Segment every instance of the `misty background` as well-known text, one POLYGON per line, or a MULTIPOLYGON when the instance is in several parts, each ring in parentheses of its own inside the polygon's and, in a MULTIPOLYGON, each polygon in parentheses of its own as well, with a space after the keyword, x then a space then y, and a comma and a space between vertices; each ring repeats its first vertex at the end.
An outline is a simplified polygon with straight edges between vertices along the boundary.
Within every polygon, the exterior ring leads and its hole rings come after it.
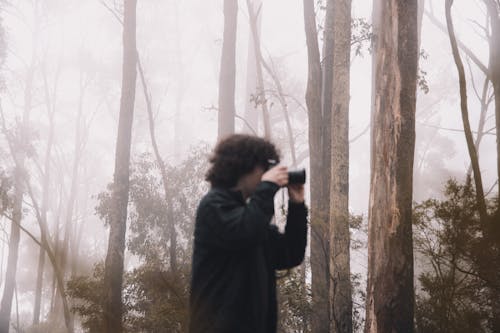
MULTIPOLYGON (((52 125, 53 131, 47 217, 51 234, 63 233, 68 222, 75 232, 78 248, 73 264, 76 275, 91 275, 96 264, 105 260, 109 229, 96 208, 113 177, 121 86, 122 48, 121 2, 112 0, 18 0, 3 2, 2 17, 6 47, 5 61, 3 65, 1 103, 4 134, 22 130, 29 134, 20 146, 26 154, 25 167, 33 193, 24 197, 22 226, 36 237, 40 235, 33 198, 41 205, 45 155, 52 125), (23 116, 29 103, 29 119, 23 126, 23 116), (68 208, 68 198, 74 193, 74 204, 68 208)), ((137 6, 137 50, 151 98, 158 148, 165 162, 173 167, 184 165, 183 161, 197 154, 192 162, 200 163, 197 181, 202 182, 208 156, 217 139, 218 82, 223 30, 223 1, 189 0, 139 0, 137 6)), ((447 34, 438 28, 429 18, 429 12, 445 25, 443 1, 427 1, 422 25, 419 87, 417 94, 416 137, 413 198, 416 203, 429 198, 442 198, 442 188, 450 177, 463 181, 470 164, 460 118, 458 81, 447 34)), ((307 80, 307 55, 302 2, 285 0, 262 1, 260 32, 263 57, 272 65, 285 94, 297 152, 297 166, 292 165, 285 124, 278 99, 269 92, 272 140, 279 147, 285 165, 309 169, 308 120, 304 97, 307 80)), ((370 161, 371 57, 370 40, 366 39, 354 46, 351 55, 349 185, 349 207, 352 215, 362 215, 362 223, 366 228, 370 180, 370 161)), ((22 231, 11 321, 27 330, 31 326, 40 247, 22 231)), ((239 1, 236 47, 236 132, 251 132, 241 118, 255 106, 248 94, 248 80, 255 75, 248 63, 249 48, 252 42, 246 3, 239 1)), ((483 36, 487 17, 481 1, 456 1, 453 11, 457 37, 477 55, 483 63, 488 63, 488 43, 483 36)), ((130 162, 137 165, 153 154, 145 99, 138 74, 130 162)), ((497 182, 494 130, 483 137, 479 151, 481 169, 486 192, 497 182)), ((478 128, 480 103, 474 91, 482 87, 485 75, 463 54, 467 78, 470 116, 473 132, 478 128)), ((361 245, 351 252, 351 272, 360 275, 361 290, 365 288, 367 263, 366 232, 352 229, 352 238, 361 245)), ((0 216, 0 293, 3 287, 8 253, 10 221, 0 216)), ((48 319, 54 296, 51 281, 52 271, 47 267, 42 295, 40 322, 48 319)), ((0 137, 0 172, 8 174, 14 166, 6 134, 0 137)), ((352 0, 352 18, 371 24, 371 1, 352 0)), ((126 250, 125 270, 130 271, 142 264, 141 256, 126 250)), ((317 19, 321 49, 324 10, 317 7, 317 19)), ((491 111, 486 120, 485 129, 494 128, 494 115, 491 111)), ((265 85, 271 91, 276 89, 274 81, 265 73, 265 85)), ((263 135, 262 124, 259 120, 258 134, 263 135)), ((179 243, 188 243, 188 238, 180 237, 179 243)))

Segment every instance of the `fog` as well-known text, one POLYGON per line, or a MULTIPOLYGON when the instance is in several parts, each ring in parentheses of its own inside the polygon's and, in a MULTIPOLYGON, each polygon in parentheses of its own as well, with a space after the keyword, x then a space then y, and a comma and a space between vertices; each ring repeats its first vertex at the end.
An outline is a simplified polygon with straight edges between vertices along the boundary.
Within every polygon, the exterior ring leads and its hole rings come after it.
MULTIPOLYGON (((4 88, 0 93, 3 126, 0 138, 0 172, 12 175, 14 167, 12 152, 26 155, 24 165, 33 196, 24 192, 22 226, 36 238, 41 237, 34 204, 42 205, 46 153, 53 116, 53 134, 46 216, 51 237, 61 242, 67 222, 79 241, 75 263, 77 275, 91 275, 95 265, 105 259, 109 229, 96 209, 99 204, 99 196, 113 180, 122 76, 122 2, 114 0, 17 0, 2 3, 2 22, 5 33, 5 59, 1 73, 4 88), (17 132, 22 132, 22 142, 11 143, 17 132), (27 128, 23 127, 23 115, 29 112, 27 128), (72 209, 68 205, 72 192, 75 198, 72 209), (72 191, 70 187, 75 176, 76 182, 72 191)), ((205 152, 197 158, 206 159, 217 140, 218 85, 223 31, 223 1, 189 0, 139 0, 137 6, 137 50, 151 97, 157 141, 162 158, 171 166, 180 166, 195 148, 205 152)), ((417 103, 413 201, 419 202, 429 198, 441 198, 444 184, 451 176, 463 182, 470 163, 460 113, 458 78, 447 34, 441 30, 424 14, 422 26, 420 69, 429 91, 417 90, 417 103)), ((275 0, 263 2, 261 12, 261 46, 264 59, 272 63, 285 93, 298 155, 298 166, 309 170, 308 119, 305 98, 308 70, 302 1, 275 0)), ((370 184, 370 132, 371 88, 371 63, 370 43, 367 39, 360 46, 360 54, 351 51, 351 72, 349 126, 350 145, 349 160, 349 206, 351 214, 362 215, 366 227, 370 184)), ((21 332, 13 326, 29 329, 32 321, 39 247, 25 232, 21 232, 15 293, 11 313, 11 332, 21 332)), ((457 36, 484 64, 488 64, 488 43, 483 36, 487 17, 481 1, 456 1, 453 10, 457 36)), ((247 79, 256 74, 247 72, 250 40, 249 17, 245 1, 239 1, 236 52, 236 132, 248 132, 242 119, 249 101, 247 79)), ((146 105, 142 85, 138 75, 132 135, 131 164, 138 163, 147 154, 153 156, 146 105)), ((462 53, 466 69, 470 117, 473 131, 477 131, 480 113, 480 104, 474 90, 480 94, 485 75, 462 53)), ((485 192, 497 182, 494 129, 485 135, 478 150, 485 192)), ((292 165, 281 108, 270 92, 270 112, 272 123, 272 139, 280 149, 285 164, 292 165)), ((361 282, 366 283, 367 252, 365 232, 354 229, 351 236, 365 245, 351 252, 351 272, 362 274, 361 282)), ((0 283, 3 290, 9 248, 10 220, 0 216, 0 283)), ((40 321, 50 321, 53 293, 50 263, 47 259, 40 321)), ((371 21, 371 1, 352 0, 352 17, 371 21)), ((445 25, 444 2, 428 0, 425 9, 445 25)), ((129 271, 141 265, 142 259, 126 250, 125 269, 129 271)), ((488 130, 495 127, 493 102, 484 127, 488 130)), ((323 25, 325 10, 317 10, 318 25, 323 25)), ((265 73, 265 86, 275 90, 272 79, 265 73)), ((262 122, 259 118, 258 135, 263 135, 262 122)), ((309 206, 310 189, 307 183, 306 201, 309 206)), ((75 326, 77 331, 83 329, 78 318, 75 326)), ((323 31, 319 30, 320 50, 323 31)), ((179 242, 186 243, 189 239, 181 237, 179 242)))

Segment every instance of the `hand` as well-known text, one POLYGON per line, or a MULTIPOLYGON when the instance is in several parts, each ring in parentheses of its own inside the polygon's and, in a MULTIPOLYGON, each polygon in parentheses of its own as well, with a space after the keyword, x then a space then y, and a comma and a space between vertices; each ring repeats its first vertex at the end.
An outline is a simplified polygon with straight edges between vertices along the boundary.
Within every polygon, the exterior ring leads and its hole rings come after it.
POLYGON ((302 184, 289 184, 288 187, 288 194, 291 201, 295 203, 303 203, 305 199, 304 196, 304 185, 302 184))
POLYGON ((274 183, 281 187, 282 187, 288 184, 288 177, 287 166, 278 165, 271 168, 262 175, 261 180, 264 181, 269 181, 274 183))

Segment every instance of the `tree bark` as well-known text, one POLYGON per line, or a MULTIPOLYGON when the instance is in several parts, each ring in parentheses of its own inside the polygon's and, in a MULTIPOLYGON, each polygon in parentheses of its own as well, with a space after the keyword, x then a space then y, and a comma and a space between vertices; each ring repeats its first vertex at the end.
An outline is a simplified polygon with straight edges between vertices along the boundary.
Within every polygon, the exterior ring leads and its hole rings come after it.
POLYGON ((476 194, 481 223, 484 224, 487 217, 487 213, 482 180, 476 148, 475 147, 468 115, 467 96, 467 91, 464 67, 459 52, 457 42, 454 31, 453 23, 451 15, 451 8, 454 0, 446 0, 445 7, 446 20, 453 57, 458 71, 460 92, 460 101, 461 113, 465 137, 473 171, 476 194))
POLYGON ((324 183, 327 183, 323 177, 323 168, 322 129, 323 125, 322 106, 322 72, 318 42, 314 4, 314 0, 303 0, 305 29, 308 57, 308 78, 305 98, 308 110, 309 128, 309 138, 311 193, 311 256, 310 260, 312 277, 312 315, 311 322, 312 332, 321 333, 329 331, 329 315, 327 291, 329 278, 328 267, 328 236, 327 212, 324 208, 324 183))
POLYGON ((499 211, 500 209, 500 4, 492 0, 485 0, 490 20, 491 30, 491 34, 489 40, 489 63, 490 75, 495 97, 495 112, 496 134, 497 162, 497 179, 498 201, 499 211))
POLYGON ((121 297, 122 291, 127 210, 129 194, 129 174, 132 126, 135 97, 137 51, 136 46, 136 0, 124 0, 123 50, 122 85, 120 105, 120 112, 116 147, 114 181, 111 197, 111 209, 110 230, 107 253, 105 264, 103 285, 105 293, 103 301, 103 333, 119 333, 123 332, 122 321, 122 302, 121 297))
POLYGON ((349 193, 349 112, 350 88, 350 61, 351 39, 351 0, 334 0, 333 51, 333 62, 332 91, 331 152, 330 211, 330 288, 329 292, 331 321, 330 332, 347 333, 352 332, 352 301, 350 271, 350 242, 348 197, 349 193))
POLYGON ((218 124, 218 138, 220 139, 230 134, 234 133, 235 129, 235 78, 236 70, 235 59, 238 5, 236 0, 224 0, 224 26, 222 52, 220 68, 219 87, 219 101, 218 124))
POLYGON ((418 62, 417 0, 379 0, 373 5, 379 8, 379 16, 373 19, 379 23, 376 39, 375 57, 376 63, 375 71, 376 75, 374 96, 372 142, 372 165, 369 206, 368 265, 368 278, 365 332, 413 332, 414 295, 413 282, 412 211, 412 182, 415 134, 416 77, 418 62))

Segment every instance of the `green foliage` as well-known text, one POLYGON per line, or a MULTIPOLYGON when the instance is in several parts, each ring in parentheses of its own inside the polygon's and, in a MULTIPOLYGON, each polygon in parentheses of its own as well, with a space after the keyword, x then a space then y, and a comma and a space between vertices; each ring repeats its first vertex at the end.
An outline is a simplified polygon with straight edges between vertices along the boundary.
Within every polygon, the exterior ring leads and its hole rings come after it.
POLYGON ((498 210, 495 206, 496 200, 489 200, 489 210, 492 221, 480 221, 474 190, 470 183, 460 184, 453 180, 449 180, 445 188, 443 200, 430 199, 414 207, 414 243, 417 254, 423 256, 424 270, 419 276, 420 290, 416 298, 416 323, 418 332, 491 332, 492 315, 500 294, 500 256, 499 245, 494 232, 487 226, 497 218, 498 210))
POLYGON ((103 284, 104 270, 104 263, 97 263, 94 268, 93 276, 84 276, 72 278, 67 284, 67 291, 68 295, 73 301, 72 311, 80 316, 83 329, 89 333, 97 333, 102 331, 102 326, 103 310, 101 302, 104 296, 103 284))
MULTIPOLYGON (((124 328, 126 332, 182 332, 187 330, 188 312, 188 298, 192 245, 192 237, 196 207, 202 195, 206 192, 208 185, 203 181, 204 177, 207 147, 203 146, 192 151, 186 159, 176 166, 166 165, 168 197, 166 199, 160 167, 150 154, 142 154, 133 164, 131 170, 127 249, 140 259, 140 265, 125 274, 123 290, 124 310, 124 328), (169 264, 171 241, 170 226, 173 221, 177 238, 176 248, 177 270, 172 270, 169 264)), ((103 264, 95 266, 93 277, 77 277, 68 282, 68 293, 75 302, 72 310, 81 317, 83 328, 88 332, 99 332, 102 319, 101 301, 103 297, 102 283, 103 277, 103 264)), ((107 190, 98 195, 99 202, 95 212, 108 224, 111 211, 111 196, 112 184, 107 190)))
POLYGON ((129 300, 130 309, 128 313, 127 321, 130 332, 182 332, 186 331, 188 319, 188 306, 190 266, 185 263, 182 267, 174 272, 160 269, 156 266, 152 266, 144 265, 137 269, 131 272, 126 288, 133 299, 129 300))
POLYGON ((279 320, 278 326, 280 332, 299 332, 303 333, 310 332, 310 320, 309 320, 312 309, 312 301, 311 286, 305 283, 305 276, 302 275, 302 267, 291 270, 279 279, 277 285, 279 320))

